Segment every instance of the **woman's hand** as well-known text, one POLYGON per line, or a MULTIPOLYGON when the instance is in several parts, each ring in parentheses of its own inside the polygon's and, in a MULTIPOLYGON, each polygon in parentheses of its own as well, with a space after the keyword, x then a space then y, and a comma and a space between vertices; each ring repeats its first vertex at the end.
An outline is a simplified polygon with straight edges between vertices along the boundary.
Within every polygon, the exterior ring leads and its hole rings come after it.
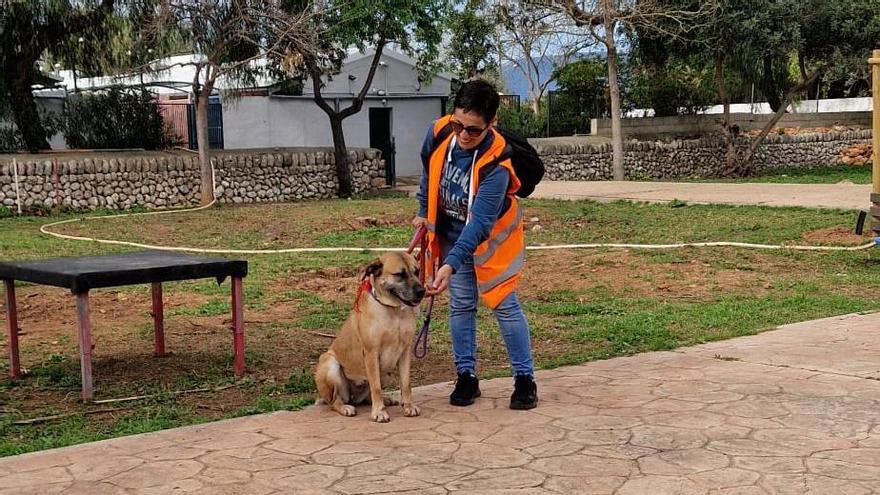
POLYGON ((426 294, 429 296, 434 296, 439 294, 446 290, 448 286, 450 278, 453 272, 452 266, 444 264, 436 273, 432 282, 427 289, 426 294))
POLYGON ((424 217, 416 216, 412 221, 412 223, 413 227, 417 229, 423 226, 427 226, 427 219, 424 217))

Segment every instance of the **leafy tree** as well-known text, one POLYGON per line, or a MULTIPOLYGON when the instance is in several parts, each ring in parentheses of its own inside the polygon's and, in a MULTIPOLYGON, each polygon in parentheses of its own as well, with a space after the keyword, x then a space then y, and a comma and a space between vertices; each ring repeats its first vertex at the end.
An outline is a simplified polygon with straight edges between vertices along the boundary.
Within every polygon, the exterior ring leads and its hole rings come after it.
POLYGON ((438 68, 437 62, 442 33, 442 26, 447 13, 447 3, 441 0, 326 0, 322 2, 312 2, 304 0, 279 1, 280 8, 271 15, 270 30, 274 48, 271 52, 271 62, 292 76, 302 75, 311 80, 316 104, 328 115, 334 144, 334 151, 339 197, 350 197, 352 193, 351 170, 342 126, 343 120, 359 112, 369 91, 384 50, 393 44, 418 60, 419 77, 427 81, 438 68), (373 52, 367 76, 347 107, 337 109, 322 93, 326 80, 339 73, 350 48, 373 52), (298 44, 284 28, 288 24, 287 16, 310 11, 311 31, 319 34, 315 49, 302 50, 291 57, 289 46, 298 44))
MULTIPOLYGON (((612 169, 614 180, 624 180, 623 153, 623 135, 621 123, 621 100, 620 67, 618 44, 625 35, 638 31, 656 33, 675 39, 699 26, 703 19, 710 17, 714 9, 714 3, 710 2, 703 3, 697 2, 684 6, 661 0, 553 0, 549 3, 567 14, 577 27, 584 30, 584 36, 591 37, 605 47, 611 110, 612 144, 612 169)), ((546 4, 548 0, 532 0, 546 4)))
MULTIPOLYGON (((0 98, 7 101, 18 131, 25 146, 32 152, 49 148, 46 130, 43 126, 31 88, 41 79, 37 64, 48 51, 61 53, 72 38, 94 41, 105 38, 104 22, 113 10, 114 0, 22 0, 18 1, 5 1, 0 8, 0 98)), ((92 59, 100 58, 100 52, 93 52, 92 59)))
POLYGON ((546 106, 542 106, 543 111, 536 114, 529 106, 513 105, 508 106, 504 105, 499 108, 498 113, 498 126, 510 130, 526 138, 541 137, 545 137, 546 133, 547 117, 546 106))
POLYGON ((551 108, 552 119, 550 123, 550 134, 554 136, 578 133, 585 133, 589 131, 589 119, 607 116, 609 107, 607 79, 607 73, 604 62, 592 58, 571 63, 559 69, 556 77, 559 90, 552 95, 551 108))
POLYGON ((673 58, 661 67, 641 67, 632 79, 631 98, 641 108, 653 108, 656 117, 694 114, 714 104, 715 96, 711 68, 699 63, 692 65, 677 58, 673 58))
MULTIPOLYGON (((666 39, 669 49, 681 54, 698 55, 713 61, 715 90, 724 108, 722 132, 727 148, 724 175, 741 176, 752 173, 751 161, 764 139, 779 121, 793 101, 815 86, 823 74, 845 66, 848 59, 867 59, 875 41, 880 38, 880 0, 853 1, 849 0, 717 0, 719 4, 718 14, 699 26, 691 40, 666 39), (756 83, 775 112, 757 137, 750 139, 745 147, 738 145, 738 128, 732 124, 730 116, 731 99, 727 84, 731 72, 756 83)), ((680 8, 693 4, 692 0, 667 0, 668 4, 680 8)))
POLYGON ((468 80, 478 77, 490 79, 500 79, 500 70, 494 56, 497 52, 494 39, 495 33, 495 24, 486 0, 466 0, 462 8, 451 13, 449 20, 450 40, 448 44, 448 53, 452 63, 453 69, 462 80, 468 80))
MULTIPOLYGON (((150 0, 155 2, 155 11, 144 15, 149 20, 143 32, 149 43, 180 32, 194 57, 177 65, 194 67, 195 71, 192 87, 195 102, 196 130, 201 176, 201 204, 207 204, 214 200, 214 185, 210 157, 208 130, 208 109, 209 99, 219 80, 223 80, 227 88, 252 85, 267 69, 262 60, 277 49, 278 38, 270 38, 267 25, 274 17, 273 2, 265 0, 150 0)), ((312 14, 308 11, 301 11, 286 20, 283 29, 287 36, 286 45, 289 53, 296 54, 303 50, 313 49, 315 34, 311 32, 308 20, 312 14)))

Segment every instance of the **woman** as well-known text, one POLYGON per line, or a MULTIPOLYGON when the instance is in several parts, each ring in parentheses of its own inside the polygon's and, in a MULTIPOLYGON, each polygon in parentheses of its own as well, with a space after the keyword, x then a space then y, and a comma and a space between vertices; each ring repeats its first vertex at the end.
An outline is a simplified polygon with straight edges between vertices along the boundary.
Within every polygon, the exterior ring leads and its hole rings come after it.
POLYGON ((434 122, 426 137, 422 152, 424 171, 418 196, 421 208, 412 225, 428 227, 429 295, 438 295, 448 288, 450 295, 449 323, 457 378, 455 388, 450 397, 450 404, 461 406, 471 405, 480 394, 476 368, 476 321, 478 296, 493 310, 506 345, 514 379, 514 389, 510 402, 511 409, 533 409, 538 401, 530 344, 529 327, 516 294, 516 286, 521 275, 525 248, 522 213, 515 193, 521 185, 506 154, 507 146, 503 136, 494 129, 499 102, 498 93, 490 83, 480 80, 466 82, 456 94, 453 113, 434 122), (434 273, 434 260, 440 260, 439 269, 434 273))

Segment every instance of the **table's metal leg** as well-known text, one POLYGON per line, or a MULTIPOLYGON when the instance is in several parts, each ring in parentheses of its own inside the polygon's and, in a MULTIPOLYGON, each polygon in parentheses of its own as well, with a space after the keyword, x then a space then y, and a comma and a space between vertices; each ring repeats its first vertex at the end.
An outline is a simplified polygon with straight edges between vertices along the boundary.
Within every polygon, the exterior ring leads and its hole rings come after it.
POLYGON ((240 377, 244 375, 245 369, 244 342, 243 302, 243 282, 241 277, 232 277, 232 314, 233 332, 234 362, 235 376, 240 377))
POLYGON ((5 300, 9 345, 10 376, 14 378, 21 378, 20 364, 18 327, 16 299, 15 293, 14 280, 4 280, 5 286, 5 300))
POLYGON ((82 391, 83 401, 90 402, 93 398, 91 353, 92 347, 90 311, 89 306, 88 291, 76 294, 76 302, 78 317, 78 335, 81 365, 82 391))
POLYGON ((162 282, 152 283, 152 313, 154 321, 154 342, 155 346, 154 355, 157 357, 164 357, 166 354, 165 349, 164 326, 164 314, 163 299, 162 282))

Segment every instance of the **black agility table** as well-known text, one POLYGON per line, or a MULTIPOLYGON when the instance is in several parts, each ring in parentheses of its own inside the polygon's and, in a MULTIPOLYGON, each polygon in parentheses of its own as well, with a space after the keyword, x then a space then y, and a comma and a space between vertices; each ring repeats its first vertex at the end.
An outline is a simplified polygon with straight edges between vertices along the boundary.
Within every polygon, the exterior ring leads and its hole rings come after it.
POLYGON ((14 284, 16 280, 70 289, 75 296, 78 316, 78 336, 81 363, 83 400, 90 401, 93 397, 91 361, 91 325, 88 295, 91 289, 148 283, 152 285, 152 313, 154 321, 155 356, 164 356, 164 318, 162 288, 162 282, 207 278, 216 278, 219 284, 227 277, 231 277, 232 307, 232 321, 235 376, 244 375, 243 279, 247 274, 247 261, 195 256, 163 251, 145 251, 117 255, 59 258, 34 261, 0 262, 0 280, 4 280, 9 343, 10 375, 16 378, 21 377, 18 342, 19 335, 14 284))

